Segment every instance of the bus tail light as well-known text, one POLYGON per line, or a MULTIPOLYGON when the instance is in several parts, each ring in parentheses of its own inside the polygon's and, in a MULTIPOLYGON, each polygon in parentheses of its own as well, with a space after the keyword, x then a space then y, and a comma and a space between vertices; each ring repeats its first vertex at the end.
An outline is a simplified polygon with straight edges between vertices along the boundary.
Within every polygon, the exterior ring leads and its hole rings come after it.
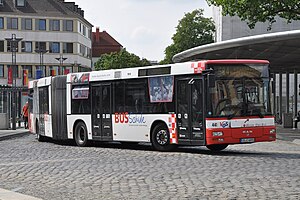
POLYGON ((212 132, 212 135, 215 136, 223 136, 223 132, 219 131, 220 132, 212 132))

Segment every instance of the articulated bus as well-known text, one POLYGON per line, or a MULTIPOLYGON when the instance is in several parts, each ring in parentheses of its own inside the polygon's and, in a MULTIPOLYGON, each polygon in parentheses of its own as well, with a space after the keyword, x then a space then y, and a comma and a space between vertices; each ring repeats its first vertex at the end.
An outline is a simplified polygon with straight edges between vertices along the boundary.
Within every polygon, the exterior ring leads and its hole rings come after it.
POLYGON ((73 73, 64 76, 48 77, 37 80, 31 81, 29 85, 30 121, 30 131, 37 135, 38 140, 43 140, 47 137, 57 140, 74 140, 78 146, 85 146, 92 141, 97 141, 129 143, 149 142, 158 151, 169 151, 180 145, 206 146, 209 150, 218 151, 223 150, 229 145, 272 141, 276 141, 276 130, 271 108, 271 80, 269 72, 269 62, 264 60, 206 60, 204 61, 190 62, 166 65, 87 72, 73 73))

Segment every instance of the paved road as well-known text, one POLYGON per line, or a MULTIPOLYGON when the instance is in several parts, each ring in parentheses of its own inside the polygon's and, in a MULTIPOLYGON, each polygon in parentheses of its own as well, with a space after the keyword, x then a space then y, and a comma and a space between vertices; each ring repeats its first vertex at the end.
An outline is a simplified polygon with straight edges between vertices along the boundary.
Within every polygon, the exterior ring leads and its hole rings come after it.
POLYGON ((164 153, 152 151, 150 146, 141 145, 129 148, 119 144, 111 145, 97 144, 93 147, 81 148, 67 144, 59 144, 51 142, 37 142, 32 135, 22 137, 4 141, 0 141, 0 187, 9 190, 44 199, 159 199, 300 199, 300 145, 284 141, 279 141, 272 143, 260 143, 248 145, 238 145, 232 146, 222 153, 212 153, 204 147, 198 148, 181 148, 177 151, 164 153))

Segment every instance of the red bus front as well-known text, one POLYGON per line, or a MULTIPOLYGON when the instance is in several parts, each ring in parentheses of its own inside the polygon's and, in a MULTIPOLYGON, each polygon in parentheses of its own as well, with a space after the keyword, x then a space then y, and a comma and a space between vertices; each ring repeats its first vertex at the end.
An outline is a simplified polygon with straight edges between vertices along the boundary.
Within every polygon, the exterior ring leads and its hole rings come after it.
POLYGON ((266 61, 238 61, 235 63, 231 61, 230 63, 225 61, 219 62, 207 63, 207 68, 212 69, 215 76, 215 80, 213 86, 209 87, 206 102, 207 102, 206 125, 206 145, 210 147, 218 145, 237 144, 258 142, 275 141, 276 139, 276 132, 274 120, 271 109, 271 85, 269 73, 269 63, 266 61))

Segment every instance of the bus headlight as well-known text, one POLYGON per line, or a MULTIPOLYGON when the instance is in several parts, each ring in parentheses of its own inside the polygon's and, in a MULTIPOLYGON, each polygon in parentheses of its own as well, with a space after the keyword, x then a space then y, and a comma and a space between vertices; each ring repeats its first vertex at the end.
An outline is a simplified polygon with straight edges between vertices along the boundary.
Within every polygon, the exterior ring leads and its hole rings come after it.
POLYGON ((269 133, 272 134, 276 133, 276 129, 270 129, 269 133))
POLYGON ((223 136, 223 132, 212 132, 212 135, 215 136, 223 136))

